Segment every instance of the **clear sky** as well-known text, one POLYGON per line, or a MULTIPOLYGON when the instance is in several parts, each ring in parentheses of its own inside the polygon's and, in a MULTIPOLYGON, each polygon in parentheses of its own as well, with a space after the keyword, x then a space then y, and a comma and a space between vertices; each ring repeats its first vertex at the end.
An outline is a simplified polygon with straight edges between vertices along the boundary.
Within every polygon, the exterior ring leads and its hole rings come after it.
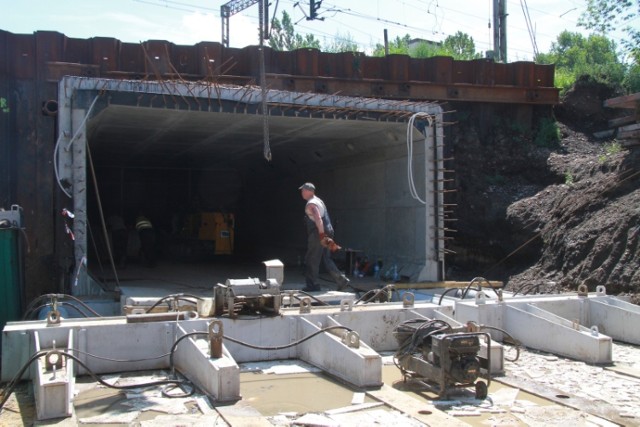
MULTIPOLYGON (((149 40, 166 40, 177 44, 190 45, 203 41, 221 41, 220 6, 230 0, 1 0, 0 29, 14 33, 29 34, 39 30, 53 30, 74 38, 113 37, 125 42, 136 43, 149 40)), ((389 39, 408 34, 413 38, 441 41, 460 30, 473 37, 478 51, 483 52, 492 48, 492 30, 490 26, 493 0, 323 0, 318 11, 324 20, 307 21, 305 16, 309 11, 308 0, 271 0, 270 14, 282 18, 282 11, 287 11, 295 24, 295 32, 302 34, 311 33, 325 45, 330 45, 339 37, 347 37, 357 42, 363 51, 370 53, 377 43, 383 44, 384 28, 388 31, 389 39)), ((579 17, 585 8, 586 0, 507 0, 507 44, 509 61, 532 60, 534 50, 525 17, 527 11, 539 52, 548 52, 552 43, 563 29, 587 33, 576 25, 579 17)), ((230 17, 230 43, 233 48, 258 44, 258 8, 256 4, 230 17)))

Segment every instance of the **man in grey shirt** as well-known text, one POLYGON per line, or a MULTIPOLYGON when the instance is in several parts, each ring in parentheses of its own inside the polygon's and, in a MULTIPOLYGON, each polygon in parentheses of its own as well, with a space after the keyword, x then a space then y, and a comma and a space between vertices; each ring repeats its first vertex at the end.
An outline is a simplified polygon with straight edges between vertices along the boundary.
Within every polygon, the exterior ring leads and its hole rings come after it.
POLYGON ((342 290, 349 285, 349 279, 343 274, 339 270, 333 261, 330 252, 328 248, 321 244, 325 237, 333 238, 334 232, 327 209, 323 201, 315 195, 315 186, 311 183, 305 183, 300 187, 302 198, 307 201, 305 208, 305 221, 308 239, 306 256, 305 257, 305 272, 306 286, 302 291, 309 292, 321 291, 318 281, 320 263, 323 262, 325 267, 334 280, 338 284, 337 289, 342 290))

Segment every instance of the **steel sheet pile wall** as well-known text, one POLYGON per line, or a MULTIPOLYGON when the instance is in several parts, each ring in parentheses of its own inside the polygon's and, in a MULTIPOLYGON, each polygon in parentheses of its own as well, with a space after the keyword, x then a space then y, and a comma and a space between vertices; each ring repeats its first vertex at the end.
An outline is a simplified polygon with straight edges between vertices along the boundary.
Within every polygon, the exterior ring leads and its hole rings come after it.
MULTIPOLYGON (((0 208, 18 204, 24 207, 24 217, 30 251, 26 263, 27 300, 42 293, 62 290, 62 284, 67 283, 72 265, 71 242, 65 234, 63 219, 59 212, 70 203, 56 188, 53 171, 53 151, 57 131, 55 114, 43 114, 42 107, 45 102, 58 99, 58 82, 66 75, 115 79, 168 80, 201 80, 244 85, 258 83, 258 47, 226 48, 215 42, 202 42, 192 46, 180 46, 164 41, 148 41, 140 44, 124 43, 113 38, 98 37, 85 40, 70 38, 56 32, 39 31, 33 34, 14 34, 0 30, 0 97, 6 100, 7 108, 0 111, 0 170, 0 208)), ((462 101, 482 103, 514 103, 522 105, 552 105, 558 102, 558 90, 553 87, 554 66, 524 62, 500 65, 488 60, 458 61, 445 57, 414 59, 407 56, 368 57, 360 53, 324 53, 314 49, 281 52, 266 48, 267 83, 270 88, 300 92, 339 93, 343 96, 357 96, 420 101, 462 101)))

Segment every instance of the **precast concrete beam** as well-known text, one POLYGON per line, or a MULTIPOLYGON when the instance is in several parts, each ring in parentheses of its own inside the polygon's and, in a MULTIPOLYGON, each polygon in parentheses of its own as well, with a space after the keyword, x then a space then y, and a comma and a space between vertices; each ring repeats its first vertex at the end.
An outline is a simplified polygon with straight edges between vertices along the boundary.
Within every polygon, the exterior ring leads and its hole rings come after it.
MULTIPOLYGON (((484 299, 480 293, 474 302, 456 302, 455 317, 460 322, 473 321, 481 325, 502 329, 515 338, 527 347, 550 352, 590 363, 610 363, 612 359, 612 338, 602 334, 595 328, 586 328, 576 319, 570 320, 548 311, 544 309, 545 303, 545 298, 526 298, 520 301, 514 301, 498 302, 484 299)), ((559 297, 549 297, 552 303, 557 305, 561 298, 575 310, 576 303, 580 304, 578 297, 559 297)), ((493 330, 491 334, 494 339, 500 340, 504 337, 501 332, 493 330)))
MULTIPOLYGON (((326 332, 300 344, 298 353, 300 359, 352 384, 357 387, 378 387, 382 385, 382 357, 361 340, 358 346, 349 345, 340 338, 331 333, 326 332)), ((299 324, 300 338, 316 333, 325 327, 340 325, 331 318, 325 319, 325 324, 318 325, 305 318, 299 318, 299 324)), ((354 342, 347 336, 346 341, 354 342)))
POLYGON ((597 326, 600 332, 606 334, 616 340, 636 345, 640 344, 640 311, 640 306, 632 304, 611 296, 601 297, 589 298, 589 321, 593 326, 597 326))
POLYGON ((75 381, 74 372, 74 360, 66 357, 60 352, 71 353, 73 348, 73 330, 68 330, 66 339, 54 342, 48 339, 42 338, 38 332, 34 332, 34 344, 36 352, 49 350, 46 354, 36 359, 33 383, 37 420, 43 420, 71 416, 73 407, 72 402, 75 381))
POLYGON ((504 327, 511 335, 527 346, 560 355, 584 361, 588 363, 603 364, 612 362, 612 338, 600 333, 595 329, 590 329, 548 312, 533 305, 528 304, 517 307, 505 306, 504 327))
POLYGON ((330 316, 340 324, 357 331, 361 339, 378 352, 393 351, 399 347, 392 330, 398 325, 419 315, 433 319, 438 311, 452 315, 453 307, 440 306, 430 303, 417 303, 406 307, 401 303, 393 303, 355 305, 350 309, 342 309, 338 310, 334 307, 312 307, 311 313, 305 316, 310 319, 316 319, 321 322, 324 316, 330 316))
POLYGON ((526 303, 534 304, 539 307, 556 315, 589 328, 596 326, 600 332, 608 335, 616 340, 633 344, 640 344, 640 329, 634 326, 640 323, 640 307, 622 300, 614 296, 607 296, 605 286, 598 286, 595 293, 585 294, 576 294, 569 296, 534 296, 521 298, 507 299, 508 304, 515 306, 526 303))
MULTIPOLYGON (((220 402, 240 400, 240 386, 239 367, 223 343, 222 358, 211 358, 208 336, 193 336, 182 340, 178 345, 174 353, 174 366, 193 383, 220 402)), ((188 334, 183 326, 178 325, 178 338, 188 334)))
MULTIPOLYGON (((40 334, 40 343, 66 342, 68 334, 73 333, 73 351, 86 368, 78 366, 76 374, 86 373, 88 369, 97 374, 154 369, 165 369, 170 366, 168 353, 177 339, 192 331, 202 332, 204 337, 186 338, 178 344, 174 353, 174 365, 196 384, 220 400, 233 400, 239 397, 239 384, 237 363, 281 359, 303 359, 346 381, 360 387, 379 386, 381 382, 382 360, 378 352, 396 350, 398 344, 393 334, 394 328, 403 322, 417 317, 451 319, 452 307, 443 307, 429 303, 395 303, 355 305, 346 303, 339 306, 309 307, 308 313, 294 308, 282 309, 279 316, 252 318, 250 322, 244 319, 218 318, 224 331, 222 357, 217 360, 210 360, 207 335, 210 319, 200 319, 128 323, 126 317, 79 319, 63 319, 56 327, 47 326, 47 321, 9 322, 3 332, 2 375, 7 382, 35 352, 34 334, 40 334), (358 333, 343 342, 342 331, 336 336, 334 331, 323 332, 301 343, 295 343, 325 327, 342 325, 358 333), (359 341, 359 346, 353 345, 353 340, 359 341)), ((492 359, 501 359, 492 353, 492 359)), ((34 379, 31 374, 24 379, 34 379)))
MULTIPOLYGON (((63 319, 59 325, 54 327, 47 326, 47 321, 10 322, 4 327, 2 347, 2 381, 8 381, 35 352, 33 337, 35 332, 39 332, 41 342, 65 342, 69 331, 74 331, 74 349, 79 351, 74 355, 95 374, 167 368, 169 364, 169 357, 157 357, 168 352, 173 344, 176 334, 176 322, 127 323, 125 318, 63 319), (91 357, 96 355, 101 357, 91 357)), ((76 376, 88 373, 84 367, 77 365, 76 376)), ((206 321, 187 320, 181 322, 193 322, 202 323, 201 329, 206 331, 206 321)), ((27 377, 33 379, 33 372, 27 377)))

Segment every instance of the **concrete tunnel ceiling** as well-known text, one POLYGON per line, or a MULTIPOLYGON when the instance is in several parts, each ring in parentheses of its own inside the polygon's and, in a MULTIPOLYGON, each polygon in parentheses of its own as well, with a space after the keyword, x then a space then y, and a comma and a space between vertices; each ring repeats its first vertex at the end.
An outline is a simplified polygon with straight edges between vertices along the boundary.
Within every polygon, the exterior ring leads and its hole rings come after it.
MULTIPOLYGON (((225 168, 231 167, 246 168, 265 162, 263 155, 263 117, 259 114, 229 113, 217 113, 119 105, 109 105, 96 114, 88 123, 88 138, 95 162, 100 166, 132 167, 225 168)), ((270 142, 274 163, 281 167, 299 168, 322 162, 342 162, 351 157, 372 156, 380 149, 398 144, 405 144, 406 123, 336 118, 320 118, 269 116, 270 142)))

